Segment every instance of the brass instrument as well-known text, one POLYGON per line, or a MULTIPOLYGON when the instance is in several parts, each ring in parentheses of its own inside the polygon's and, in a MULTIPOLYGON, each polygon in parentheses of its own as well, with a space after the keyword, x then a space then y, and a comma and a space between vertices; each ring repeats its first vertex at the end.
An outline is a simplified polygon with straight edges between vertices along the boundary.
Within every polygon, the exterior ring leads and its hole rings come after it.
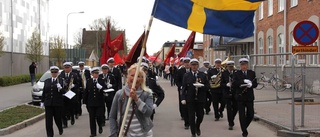
POLYGON ((210 83, 210 87, 213 88, 219 88, 220 87, 221 77, 224 70, 223 68, 220 68, 220 70, 218 74, 217 74, 215 78, 211 78, 210 83))
POLYGON ((72 86, 74 79, 72 74, 71 77, 71 78, 69 82, 68 89, 67 91, 70 91, 72 87, 72 86))
POLYGON ((86 86, 86 79, 84 73, 86 71, 83 71, 81 75, 82 83, 83 90, 85 90, 86 86))

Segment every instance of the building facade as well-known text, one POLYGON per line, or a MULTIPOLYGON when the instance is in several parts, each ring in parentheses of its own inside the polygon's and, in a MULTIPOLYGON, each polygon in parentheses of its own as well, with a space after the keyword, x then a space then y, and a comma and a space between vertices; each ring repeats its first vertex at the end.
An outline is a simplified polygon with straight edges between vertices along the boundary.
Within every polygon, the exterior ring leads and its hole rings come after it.
POLYGON ((0 31, 4 37, 4 46, 2 50, 5 52, 3 56, 0 57, 0 64, 7 64, 8 68, 2 68, 0 71, 0 76, 10 75, 27 74, 29 73, 27 67, 32 63, 25 58, 25 54, 26 44, 27 40, 31 37, 32 33, 36 30, 40 32, 43 46, 43 51, 44 59, 40 62, 38 62, 39 66, 37 71, 40 73, 48 69, 49 65, 49 60, 48 58, 49 52, 49 0, 0 0, 0 31), (25 68, 20 67, 25 65, 25 68))
MULTIPOLYGON (((293 30, 296 25, 300 22, 306 20, 311 21, 319 27, 319 21, 320 13, 319 11, 320 1, 316 0, 267 0, 262 2, 259 8, 256 12, 256 19, 255 17, 256 25, 256 39, 255 50, 254 48, 255 54, 261 54, 284 53, 292 53, 292 46, 299 46, 299 44, 294 40, 293 35, 293 30)), ((270 56, 266 57, 260 57, 254 60, 255 64, 259 65, 290 64, 290 58, 287 56, 270 56)), ((319 59, 318 55, 308 55, 306 61, 307 65, 315 65, 319 64, 319 59)), ((319 39, 315 42, 310 46, 318 46, 319 39)))

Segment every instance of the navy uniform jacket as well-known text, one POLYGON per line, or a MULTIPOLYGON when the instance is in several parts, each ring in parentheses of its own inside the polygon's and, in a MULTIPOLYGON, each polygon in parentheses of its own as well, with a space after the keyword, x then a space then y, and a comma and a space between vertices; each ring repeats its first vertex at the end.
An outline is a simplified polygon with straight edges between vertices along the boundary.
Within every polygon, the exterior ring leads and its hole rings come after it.
POLYGON ((236 97, 238 101, 252 101, 256 98, 254 96, 254 90, 252 89, 257 87, 257 83, 256 76, 255 72, 251 70, 247 70, 247 75, 244 74, 243 71, 239 70, 238 71, 234 73, 233 80, 234 81, 233 86, 235 88, 236 92, 236 97), (251 88, 241 87, 240 88, 241 84, 245 84, 244 81, 246 79, 250 79, 248 80, 252 81, 252 86, 251 88))
MULTIPOLYGON (((228 88, 227 86, 227 82, 228 84, 231 80, 231 84, 233 80, 233 75, 236 71, 237 70, 232 70, 232 74, 230 74, 229 70, 226 70, 222 73, 221 78, 221 83, 220 83, 224 97, 227 98, 232 98, 235 93, 233 88, 231 87, 231 91, 229 86, 228 88)), ((232 86, 232 84, 230 85, 232 86)))
POLYGON ((105 84, 103 79, 99 78, 97 78, 98 83, 103 87, 103 88, 99 90, 96 86, 96 83, 94 83, 93 78, 91 78, 87 81, 86 86, 86 88, 83 96, 83 100, 84 104, 85 104, 90 107, 91 106, 103 106, 105 105, 104 94, 103 90, 105 90, 105 84))
POLYGON ((47 106, 63 106, 63 94, 67 93, 65 89, 60 89, 62 90, 58 91, 57 84, 58 81, 62 87, 63 86, 63 82, 62 78, 58 78, 57 76, 57 80, 56 82, 52 82, 52 78, 49 78, 45 80, 44 85, 42 96, 41 102, 44 102, 44 105, 47 106))
POLYGON ((164 91, 161 86, 156 83, 156 79, 155 79, 151 77, 147 77, 146 84, 153 92, 157 98, 157 100, 155 100, 154 105, 155 103, 158 107, 164 99, 165 96, 164 91))
POLYGON ((78 74, 74 72, 71 72, 70 71, 69 76, 67 79, 66 74, 63 70, 58 77, 63 79, 64 81, 64 85, 62 85, 63 88, 67 90, 69 87, 69 83, 72 78, 73 78, 73 82, 74 86, 75 87, 71 88, 71 92, 72 91, 76 93, 78 93, 80 85, 82 84, 80 83, 79 82, 79 78, 78 74))
POLYGON ((197 81, 199 78, 201 82, 200 83, 204 84, 204 86, 199 88, 198 89, 198 95, 196 96, 196 88, 193 84, 196 82, 196 78, 194 76, 192 72, 189 72, 185 74, 184 73, 182 86, 182 91, 181 100, 186 100, 186 102, 193 102, 197 100, 194 99, 197 97, 198 100, 197 101, 200 102, 205 102, 206 100, 206 94, 209 88, 209 85, 207 77, 205 74, 206 73, 200 72, 198 70, 197 75, 197 81))
POLYGON ((183 79, 185 72, 186 74, 186 69, 187 68, 183 67, 179 69, 178 68, 176 75, 175 81, 177 86, 180 87, 182 86, 183 79))
POLYGON ((115 67, 111 68, 113 69, 110 69, 109 73, 113 74, 114 77, 116 81, 114 84, 118 85, 116 86, 118 87, 113 90, 117 91, 122 88, 122 76, 119 69, 115 67))

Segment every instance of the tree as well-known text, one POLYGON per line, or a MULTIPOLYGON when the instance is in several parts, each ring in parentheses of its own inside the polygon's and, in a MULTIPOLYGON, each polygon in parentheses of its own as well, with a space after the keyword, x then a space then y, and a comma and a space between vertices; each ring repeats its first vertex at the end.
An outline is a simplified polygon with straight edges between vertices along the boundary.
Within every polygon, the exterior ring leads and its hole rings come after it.
POLYGON ((101 28, 102 30, 106 30, 107 24, 110 19, 110 24, 111 28, 110 31, 114 31, 119 30, 119 27, 117 26, 117 22, 114 20, 109 16, 105 18, 103 18, 96 19, 91 23, 93 24, 89 24, 89 26, 91 29, 92 30, 99 30, 101 28))
POLYGON ((40 33, 39 34, 37 30, 35 30, 32 34, 31 38, 29 38, 26 44, 26 55, 29 60, 33 62, 40 62, 43 58, 43 49, 40 33))
POLYGON ((82 33, 83 31, 82 30, 80 31, 79 32, 75 33, 74 37, 74 41, 75 43, 74 48, 81 48, 82 46, 82 33))
POLYGON ((65 45, 63 39, 59 36, 55 36, 50 38, 50 55, 49 57, 51 61, 57 61, 57 66, 59 67, 63 66, 62 65, 63 60, 66 58, 66 53, 64 45, 65 45))
POLYGON ((2 33, 0 31, 0 57, 1 57, 3 53, 4 41, 4 37, 2 33))

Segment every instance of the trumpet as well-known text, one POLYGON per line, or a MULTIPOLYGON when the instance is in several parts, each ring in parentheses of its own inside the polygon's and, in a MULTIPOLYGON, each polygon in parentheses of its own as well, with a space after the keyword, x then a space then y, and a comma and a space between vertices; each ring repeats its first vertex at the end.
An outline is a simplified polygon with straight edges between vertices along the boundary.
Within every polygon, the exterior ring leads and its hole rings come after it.
POLYGON ((72 74, 71 77, 71 78, 69 82, 68 91, 70 91, 72 87, 72 86, 74 79, 72 74))

